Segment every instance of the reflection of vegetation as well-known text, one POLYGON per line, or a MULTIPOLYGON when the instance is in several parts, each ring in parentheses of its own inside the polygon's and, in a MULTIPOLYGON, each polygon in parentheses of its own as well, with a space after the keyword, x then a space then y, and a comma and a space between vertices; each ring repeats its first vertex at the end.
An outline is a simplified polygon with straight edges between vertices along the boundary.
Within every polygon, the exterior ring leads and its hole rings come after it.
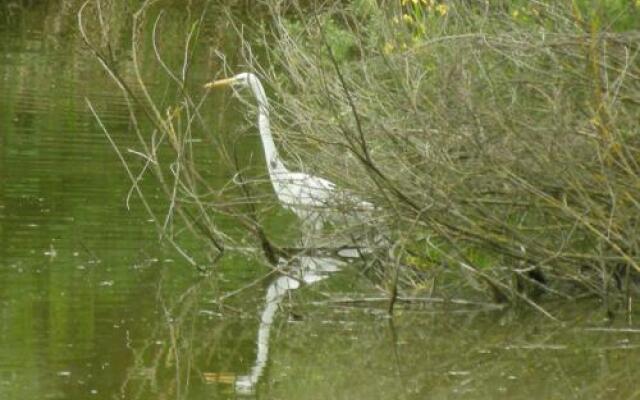
MULTIPOLYGON (((461 397, 523 399, 556 397, 563 398, 586 395, 601 398, 616 397, 625 398, 634 395, 637 371, 627 365, 639 351, 635 346, 627 352, 623 343, 615 344, 624 333, 613 329, 606 338, 594 339, 593 332, 579 328, 567 331, 548 321, 542 315, 514 318, 512 314, 452 313, 406 311, 395 317, 392 326, 364 310, 345 313, 324 307, 313 311, 313 321, 289 328, 280 335, 274 343, 272 378, 274 382, 261 388, 265 397, 280 398, 331 398, 342 399, 365 398, 382 399, 389 398, 406 399, 449 398, 454 394, 461 397), (288 370, 278 370, 279 365, 294 367, 288 370), (325 323, 320 327, 312 325, 321 321, 325 323)), ((597 320, 597 312, 582 308, 575 314, 582 314, 577 319, 581 325, 589 314, 597 320)), ((575 315, 558 315, 565 321, 574 321, 575 315)))
MULTIPOLYGON (((373 398, 415 398, 444 397, 456 393, 485 398, 507 397, 517 399, 553 397, 570 397, 577 392, 592 394, 596 398, 609 398, 612 390, 623 399, 633 395, 638 372, 629 367, 638 355, 635 336, 625 332, 624 326, 592 327, 601 321, 601 313, 588 304, 558 317, 571 322, 572 329, 563 328, 539 314, 504 312, 483 313, 462 308, 448 312, 437 307, 423 306, 419 309, 403 309, 391 321, 380 317, 377 309, 349 307, 346 303, 325 302, 311 307, 307 293, 297 293, 301 298, 299 310, 305 317, 304 323, 285 323, 286 313, 276 317, 270 340, 270 351, 264 378, 256 385, 257 398, 373 398)), ((184 293, 179 302, 164 307, 167 317, 147 340, 131 343, 136 361, 130 369, 121 393, 128 398, 149 398, 153 396, 187 398, 234 397, 232 385, 250 367, 255 355, 228 345, 244 341, 252 348, 258 331, 257 320, 237 325, 228 318, 215 316, 219 308, 198 302, 206 286, 199 285, 184 293)))

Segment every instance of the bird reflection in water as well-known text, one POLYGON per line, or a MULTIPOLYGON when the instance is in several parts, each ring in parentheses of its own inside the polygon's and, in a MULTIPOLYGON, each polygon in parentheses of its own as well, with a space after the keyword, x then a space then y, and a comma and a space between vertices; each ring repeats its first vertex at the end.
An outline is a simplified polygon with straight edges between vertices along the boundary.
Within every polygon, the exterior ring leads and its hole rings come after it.
POLYGON ((265 305, 261 315, 257 338, 257 353, 255 362, 249 374, 237 376, 234 384, 236 392, 242 394, 250 394, 254 392, 257 383, 262 375, 268 359, 270 330, 280 303, 289 291, 300 288, 302 284, 312 284, 326 278, 330 273, 338 271, 345 261, 334 258, 301 256, 290 262, 280 259, 280 266, 285 267, 287 263, 290 269, 292 261, 296 263, 290 275, 280 276, 269 285, 265 298, 265 305))
POLYGON ((290 270, 289 274, 278 277, 269 285, 266 293, 264 309, 261 314, 256 343, 257 347, 255 362, 247 375, 236 375, 228 373, 203 373, 205 381, 233 384, 236 393, 247 395, 253 394, 267 363, 269 351, 269 340, 272 325, 280 304, 289 291, 295 290, 304 285, 312 284, 326 278, 332 273, 338 271, 346 264, 346 260, 330 257, 299 256, 291 260, 280 259, 279 266, 282 270, 290 270))

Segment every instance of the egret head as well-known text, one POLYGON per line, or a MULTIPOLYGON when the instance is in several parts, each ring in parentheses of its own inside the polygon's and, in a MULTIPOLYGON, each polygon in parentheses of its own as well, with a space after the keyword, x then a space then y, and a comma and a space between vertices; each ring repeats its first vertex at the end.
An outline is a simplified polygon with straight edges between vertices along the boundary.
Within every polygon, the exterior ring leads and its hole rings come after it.
POLYGON ((250 73, 241 73, 231 77, 217 80, 207 83, 204 87, 208 89, 213 88, 225 86, 240 87, 246 87, 250 86, 253 80, 258 78, 254 74, 250 73))
POLYGON ((250 72, 244 72, 236 75, 230 78, 221 79, 205 84, 205 88, 207 89, 225 86, 230 86, 234 88, 249 88, 256 98, 259 106, 261 107, 262 112, 267 113, 267 103, 268 103, 264 89, 258 77, 254 74, 250 72))

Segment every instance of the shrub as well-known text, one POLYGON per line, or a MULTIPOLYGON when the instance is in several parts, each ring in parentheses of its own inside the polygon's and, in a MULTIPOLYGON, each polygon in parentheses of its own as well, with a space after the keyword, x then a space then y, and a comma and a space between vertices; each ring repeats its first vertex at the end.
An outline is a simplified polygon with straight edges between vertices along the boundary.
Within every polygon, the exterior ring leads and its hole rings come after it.
POLYGON ((623 294, 629 304, 640 269, 637 234, 640 181, 638 135, 640 79, 638 32, 623 12, 637 12, 637 6, 626 2, 605 2, 589 14, 582 1, 569 4, 530 2, 469 5, 465 2, 404 1, 385 7, 362 1, 350 6, 337 2, 320 9, 272 8, 273 28, 260 34, 269 64, 253 66, 263 71, 275 99, 273 122, 284 146, 322 174, 375 203, 381 212, 370 225, 393 238, 395 255, 414 288, 437 276, 465 276, 474 288, 489 291, 499 300, 527 301, 542 291, 565 297, 587 293, 607 298, 613 293, 623 294))

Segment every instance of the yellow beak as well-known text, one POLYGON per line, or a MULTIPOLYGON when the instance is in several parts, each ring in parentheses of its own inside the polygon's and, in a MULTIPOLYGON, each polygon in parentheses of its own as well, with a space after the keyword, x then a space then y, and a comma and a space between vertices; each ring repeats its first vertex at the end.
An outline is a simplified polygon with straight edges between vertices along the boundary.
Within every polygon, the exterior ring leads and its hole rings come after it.
POLYGON ((208 83, 203 86, 207 89, 215 88, 216 87, 227 86, 233 83, 234 82, 234 78, 226 78, 224 79, 216 80, 208 83))

